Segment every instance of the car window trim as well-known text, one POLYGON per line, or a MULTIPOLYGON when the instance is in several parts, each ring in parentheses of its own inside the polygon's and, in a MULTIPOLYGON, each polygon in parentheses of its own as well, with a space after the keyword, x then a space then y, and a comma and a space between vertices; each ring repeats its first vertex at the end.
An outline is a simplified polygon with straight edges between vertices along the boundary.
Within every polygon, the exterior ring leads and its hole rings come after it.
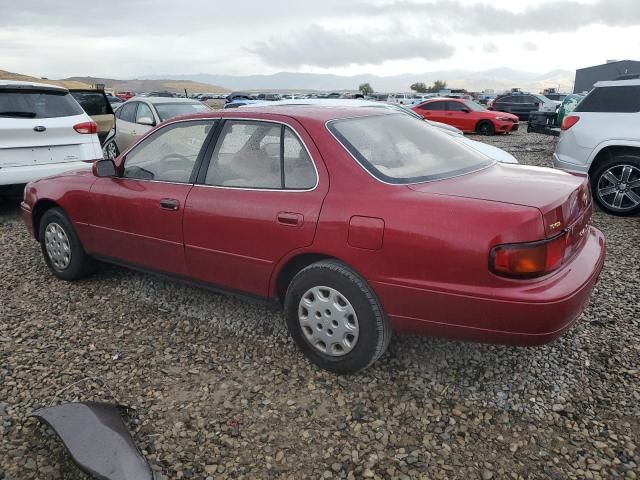
POLYGON ((220 123, 220 118, 199 118, 176 121, 164 124, 156 129, 149 135, 141 139, 129 148, 122 156, 123 160, 121 166, 123 173, 127 159, 127 156, 136 148, 144 142, 151 138, 156 136, 158 132, 160 132, 167 128, 181 123, 196 122, 212 122, 215 126, 207 135, 199 152, 193 167, 188 182, 175 182, 160 180, 131 178, 118 175, 118 180, 128 180, 181 185, 194 185, 198 173, 202 163, 207 144, 218 129, 220 123))
MULTIPOLYGON (((306 144, 298 132, 291 124, 281 121, 269 119, 265 119, 242 117, 222 117, 217 135, 207 148, 196 182, 194 183, 194 187, 200 187, 222 189, 242 190, 247 191, 286 192, 298 193, 301 192, 310 192, 316 190, 320 181, 320 175, 315 160, 311 154, 306 144), (278 189, 250 187, 221 186, 204 184, 213 152, 219 142, 222 130, 227 121, 239 121, 269 123, 277 124, 281 126, 281 132, 284 132, 284 128, 289 128, 295 135, 301 144, 305 149, 314 169, 316 180, 315 184, 312 188, 306 189, 290 189, 282 188, 278 189)), ((283 149, 285 143, 281 142, 281 152, 283 149)), ((284 156, 281 156, 281 162, 284 162, 284 156)), ((284 175, 284 169, 281 174, 284 175)))

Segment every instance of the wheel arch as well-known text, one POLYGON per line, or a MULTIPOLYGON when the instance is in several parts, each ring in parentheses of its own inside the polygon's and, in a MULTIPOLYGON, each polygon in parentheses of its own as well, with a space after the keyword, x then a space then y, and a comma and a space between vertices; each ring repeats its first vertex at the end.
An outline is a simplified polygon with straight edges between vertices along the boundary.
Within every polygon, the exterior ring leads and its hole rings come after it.
POLYGON ((316 252, 300 252, 285 259, 277 266, 273 275, 269 291, 269 296, 276 299, 279 303, 283 304, 287 289, 293 279, 298 272, 312 264, 324 260, 333 260, 341 262, 357 273, 361 276, 355 268, 343 260, 331 254, 316 252))
POLYGON ((630 152, 640 156, 640 142, 636 142, 622 141, 618 142, 614 141, 610 141, 599 145, 594 151, 591 158, 588 172, 590 176, 598 167, 602 162, 608 160, 614 156, 630 152))
POLYGON ((40 222, 44 214, 49 210, 53 208, 61 208, 58 203, 50 199, 42 199, 38 200, 32 209, 32 221, 34 234, 35 238, 39 241, 39 232, 40 222))

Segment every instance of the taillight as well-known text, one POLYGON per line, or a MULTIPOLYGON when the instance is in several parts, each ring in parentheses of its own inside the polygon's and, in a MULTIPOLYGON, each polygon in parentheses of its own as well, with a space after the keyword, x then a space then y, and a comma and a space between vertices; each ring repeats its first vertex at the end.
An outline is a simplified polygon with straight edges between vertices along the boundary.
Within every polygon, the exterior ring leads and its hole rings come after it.
POLYGON ((570 116, 565 117, 561 125, 561 130, 565 131, 569 129, 576 124, 580 120, 579 116, 572 115, 570 116))
POLYGON ((92 121, 88 121, 90 122, 85 122, 74 125, 73 127, 76 132, 82 134, 93 134, 97 133, 97 126, 96 122, 92 121))
POLYGON ((567 240, 566 232, 549 240, 530 243, 500 245, 493 248, 490 253, 489 264, 492 271, 499 275, 520 278, 529 278, 543 276, 555 270, 561 266, 564 260, 567 240))

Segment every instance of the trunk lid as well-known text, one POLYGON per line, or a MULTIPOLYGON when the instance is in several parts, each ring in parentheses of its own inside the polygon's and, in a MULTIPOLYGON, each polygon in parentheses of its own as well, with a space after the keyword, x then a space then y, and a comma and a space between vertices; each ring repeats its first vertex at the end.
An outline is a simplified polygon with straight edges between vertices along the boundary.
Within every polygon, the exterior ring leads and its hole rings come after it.
POLYGON ((88 115, 83 114, 77 116, 50 118, 0 118, 0 167, 6 167, 57 163, 84 160, 82 153, 81 145, 93 142, 93 135, 87 134, 80 134, 73 129, 74 125, 89 121, 88 115))
POLYGON ((538 209, 542 215, 546 238, 553 237, 566 230, 573 236, 572 230, 578 230, 574 233, 579 236, 590 219, 591 211, 591 199, 587 176, 581 177, 547 168, 516 165, 497 164, 478 172, 439 181, 409 185, 408 187, 418 192, 478 199, 534 207, 538 209))

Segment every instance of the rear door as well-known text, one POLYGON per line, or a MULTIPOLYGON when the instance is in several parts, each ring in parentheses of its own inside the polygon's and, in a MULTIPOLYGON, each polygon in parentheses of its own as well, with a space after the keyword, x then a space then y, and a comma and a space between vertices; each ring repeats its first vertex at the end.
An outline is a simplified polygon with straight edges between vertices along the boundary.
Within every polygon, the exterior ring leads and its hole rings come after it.
POLYGON ((193 173, 201 150, 212 130, 215 120, 199 120, 175 123, 159 129, 129 152, 124 159, 119 176, 115 178, 98 178, 91 188, 92 216, 90 248, 93 254, 154 270, 183 276, 187 274, 184 255, 182 223, 187 195, 192 187, 193 173))
POLYGON ((424 104, 419 107, 420 113, 425 118, 432 121, 436 121, 440 122, 447 123, 447 107, 445 101, 437 101, 424 104))
POLYGON ((460 101, 446 101, 447 113, 449 120, 447 123, 458 128, 463 131, 473 131, 475 127, 472 114, 467 106, 460 101))
POLYGON ((115 118, 113 110, 107 96, 105 95, 104 91, 96 90, 72 89, 70 91, 72 95, 85 111, 98 125, 98 137, 102 146, 106 138, 114 126, 115 118))
POLYGON ((93 134, 82 134, 74 130, 74 126, 90 120, 77 102, 66 90, 54 88, 23 86, 0 86, 0 167, 11 167, 91 160, 101 156, 93 134))
POLYGON ((225 120, 216 144, 210 147, 204 158, 203 170, 187 199, 184 222, 184 236, 187 267, 191 277, 215 285, 260 296, 267 296, 270 278, 277 262, 289 253, 312 243, 323 199, 328 190, 328 177, 319 153, 311 139, 301 126, 292 120, 290 125, 264 121, 225 120))
POLYGON ((121 152, 125 151, 134 141, 136 137, 136 113, 139 103, 140 102, 127 102, 117 109, 116 118, 116 143, 119 150, 121 152))

